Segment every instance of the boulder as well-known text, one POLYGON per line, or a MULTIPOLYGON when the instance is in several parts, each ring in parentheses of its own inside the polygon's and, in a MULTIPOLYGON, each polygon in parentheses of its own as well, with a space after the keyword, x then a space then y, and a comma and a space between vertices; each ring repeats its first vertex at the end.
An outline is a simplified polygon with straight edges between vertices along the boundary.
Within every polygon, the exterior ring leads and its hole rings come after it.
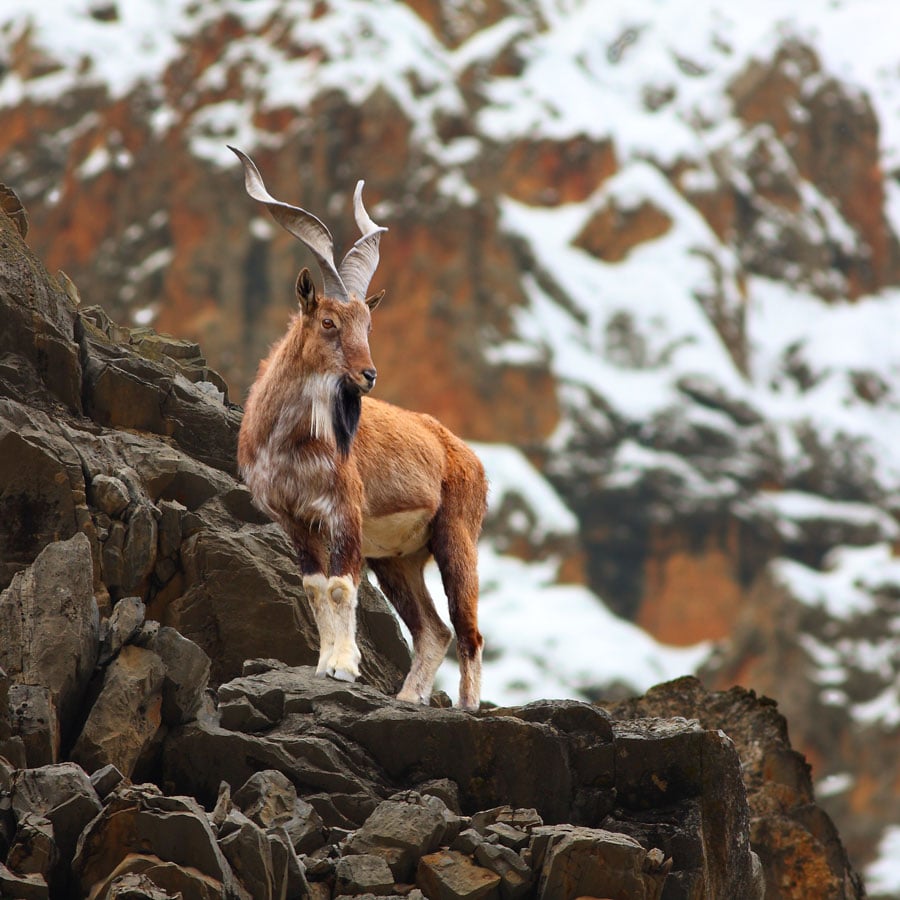
POLYGON ((72 758, 90 772, 112 763, 126 776, 130 776, 141 757, 151 744, 161 724, 162 694, 166 668, 157 653, 134 645, 127 645, 105 671, 100 692, 71 753, 72 758))
POLYGON ((0 664, 14 681, 46 687, 52 694, 63 732, 73 723, 98 656, 99 618, 93 590, 93 567, 90 542, 84 534, 77 534, 70 539, 49 544, 28 569, 17 574, 10 585, 0 596, 0 664))
POLYGON ((9 690, 9 706, 12 730, 21 744, 28 766, 41 766, 57 762, 59 758, 61 738, 57 710, 51 690, 45 686, 25 684, 11 684, 9 690))
POLYGON ((139 597, 124 597, 116 603, 111 615, 101 626, 101 643, 98 663, 105 664, 115 657, 124 645, 132 640, 142 627, 145 619, 146 609, 144 604, 139 597))
POLYGON ((304 866, 299 857, 286 830, 279 824, 266 829, 266 836, 269 842, 272 856, 274 887, 274 896, 282 897, 286 900, 306 900, 310 894, 304 866))
POLYGON ((50 895, 48 886, 45 878, 39 874, 17 875, 0 862, 0 896, 14 900, 49 900, 50 895))
POLYGON ((100 800, 88 775, 75 763, 65 762, 57 764, 19 770, 14 775, 11 789, 12 807, 19 819, 27 815, 44 817, 51 823, 55 842, 66 865, 72 859, 79 836, 84 828, 101 810, 100 800))
POLYGON ((163 625, 146 646, 158 655, 165 667, 162 697, 162 718, 167 725, 179 725, 194 718, 200 706, 208 685, 211 664, 208 656, 199 646, 170 627, 163 625))
POLYGON ((452 850, 442 850, 423 856, 419 862, 416 875, 416 883, 429 900, 499 900, 501 879, 497 874, 476 864, 467 856, 452 850))
POLYGON ((396 879, 384 858, 379 855, 362 854, 342 857, 337 863, 335 873, 335 895, 358 895, 363 894, 382 895, 392 893, 396 879))
MULTIPOLYGON (((151 784, 119 787, 107 801, 101 813, 92 820, 81 835, 73 865, 83 896, 94 890, 101 893, 114 878, 125 871, 142 872, 163 888, 167 886, 157 876, 149 874, 149 868, 158 867, 178 874, 178 878, 201 886, 209 897, 240 897, 245 895, 236 883, 227 861, 219 847, 202 807, 189 797, 165 797, 151 784), (139 869, 132 863, 135 853, 142 858, 139 869)), ((185 892, 185 896, 202 897, 199 887, 185 892)))
POLYGON ((89 493, 90 500, 97 507, 111 517, 120 517, 131 501, 127 485, 120 479, 116 477, 102 474, 98 474, 91 479, 89 493))
POLYGON ((476 847, 474 856, 478 864, 500 876, 500 893, 502 900, 518 900, 528 895, 531 889, 533 880, 532 871, 519 854, 508 847, 495 845, 485 842, 476 847))
POLYGON ((130 853, 125 856, 108 877, 95 885, 92 895, 101 900, 123 897, 129 900, 212 900, 220 900, 224 897, 237 897, 241 900, 252 900, 249 896, 236 886, 232 894, 227 894, 220 882, 190 866, 182 866, 162 860, 152 855, 140 853, 130 853))
POLYGON ((251 776, 233 796, 233 802, 247 816, 264 830, 278 825, 288 837, 292 846, 297 853, 309 852, 324 844, 324 832, 322 820, 314 808, 297 796, 296 788, 284 774, 276 770, 264 770, 251 776))
MULTIPOLYGON (((536 896, 542 900, 553 900, 564 897, 627 897, 631 900, 657 900, 661 897, 667 873, 665 867, 654 863, 654 858, 635 840, 624 835, 597 829, 561 825, 557 826, 542 826, 536 830, 532 842, 532 855, 544 860, 536 896)), ((711 897, 744 896, 736 894, 707 894, 711 897)))
POLYGON ((90 775, 90 779, 99 798, 103 801, 124 779, 123 775, 113 764, 108 764, 96 770, 90 775))
POLYGON ((54 829, 49 819, 29 813, 20 816, 14 840, 6 857, 6 864, 12 872, 18 875, 39 875, 49 882, 53 871, 59 860, 59 851, 54 839, 54 829))
POLYGON ((174 894, 157 886, 150 878, 142 874, 130 873, 116 876, 103 896, 104 900, 179 900, 184 896, 181 892, 174 894))
POLYGON ((265 833, 258 825, 236 810, 232 810, 223 825, 219 842, 219 846, 230 864, 236 877, 254 900, 273 900, 276 880, 273 864, 272 849, 265 833))
POLYGON ((393 873, 395 882, 407 882, 415 869, 420 857, 437 849, 443 841, 446 825, 441 812, 426 805, 414 802, 387 800, 379 805, 350 839, 346 848, 347 854, 375 855, 385 860, 393 873))

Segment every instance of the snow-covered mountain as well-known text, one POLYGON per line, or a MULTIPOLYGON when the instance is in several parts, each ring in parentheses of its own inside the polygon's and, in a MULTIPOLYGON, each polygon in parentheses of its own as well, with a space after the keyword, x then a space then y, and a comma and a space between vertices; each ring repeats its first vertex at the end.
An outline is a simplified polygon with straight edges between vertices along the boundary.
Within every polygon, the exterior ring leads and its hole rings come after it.
POLYGON ((163 0, 46 0, 0 10, 0 178, 14 186, 32 216, 31 242, 78 285, 86 302, 101 303, 118 319, 198 339, 239 400, 264 349, 285 324, 301 250, 247 203, 227 142, 251 152, 275 194, 325 216, 340 247, 352 240, 348 191, 363 176, 374 217, 390 226, 375 286, 389 288, 372 339, 383 397, 434 413, 478 444, 495 487, 482 555, 482 620, 489 646, 485 694, 501 703, 548 695, 617 695, 695 669, 717 687, 737 681, 776 697, 858 864, 868 866, 872 893, 900 894, 900 872, 890 867, 900 810, 900 563, 900 67, 895 50, 900 9, 882 0, 629 0, 490 0, 482 4, 383 0, 163 0))

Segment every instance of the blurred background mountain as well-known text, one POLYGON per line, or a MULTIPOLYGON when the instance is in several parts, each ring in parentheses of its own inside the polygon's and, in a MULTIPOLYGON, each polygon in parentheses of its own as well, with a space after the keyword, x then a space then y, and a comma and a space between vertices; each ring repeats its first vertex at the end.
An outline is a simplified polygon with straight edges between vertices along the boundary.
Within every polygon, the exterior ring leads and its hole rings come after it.
POLYGON ((372 217, 389 227, 372 289, 388 289, 371 337, 380 397, 433 414, 476 444, 492 479, 491 514, 482 548, 483 621, 489 647, 485 695, 504 704, 543 696, 621 697, 690 670, 715 689, 739 683, 776 698, 813 770, 819 795, 875 896, 900 896, 900 264, 900 10, 884 0, 668 0, 481 0, 477 3, 379 0, 45 0, 0 8, 0 178, 15 189, 31 216, 30 244, 117 321, 197 340, 239 404, 268 345, 280 336, 293 309, 293 279, 310 258, 248 200, 229 142, 253 155, 273 195, 314 211, 331 226, 339 254, 355 240, 350 193, 361 176, 372 217))

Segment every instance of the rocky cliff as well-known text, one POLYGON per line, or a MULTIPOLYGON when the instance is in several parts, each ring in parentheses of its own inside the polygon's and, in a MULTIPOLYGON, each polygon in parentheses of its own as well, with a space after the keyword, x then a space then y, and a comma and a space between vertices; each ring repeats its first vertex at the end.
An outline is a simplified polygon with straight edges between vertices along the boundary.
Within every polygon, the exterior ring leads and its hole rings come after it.
MULTIPOLYGON (((62 266, 97 312, 78 317, 91 363, 80 371, 53 329, 44 334, 39 366, 61 396, 77 395, 95 422, 133 430, 96 471, 115 473, 120 452, 137 474, 119 481, 151 479, 153 504, 180 503, 191 514, 106 513, 95 528, 112 543, 104 558, 112 601, 160 580, 175 627, 211 636, 220 626, 208 586, 231 580, 218 568, 223 542, 240 544, 250 561, 239 571, 247 593, 258 594, 273 542, 239 488, 217 512, 236 532, 230 539, 196 537, 194 510, 213 497, 204 476, 185 474, 181 451, 221 472, 231 416, 214 406, 215 389, 239 402, 257 362, 290 315, 292 279, 308 258, 246 199, 227 142, 251 151, 274 193, 323 214, 342 249, 353 239, 350 187, 362 176, 374 216, 390 226, 374 288, 387 287, 372 339, 381 397, 436 414, 469 439, 508 445, 491 476, 505 491, 482 569, 492 672, 507 698, 538 697, 552 689, 587 699, 637 692, 688 665, 713 689, 740 683, 777 698, 853 858, 888 894, 900 892, 900 873, 885 869, 900 842, 898 639, 900 467, 900 363, 893 338, 900 326, 898 85, 891 13, 844 1, 790 0, 773 11, 718 0, 481 2, 313 0, 158 4, 49 0, 0 12, 0 174, 25 200, 33 225, 30 239, 52 271, 62 266), (137 548, 177 525, 193 543, 190 567, 174 575, 169 548, 143 573, 137 548), (208 425, 192 436, 181 418, 195 390, 208 392, 208 425), (551 603, 554 626, 504 628, 508 609, 523 617, 527 600, 538 623, 551 603), (558 492, 525 491, 523 454, 558 492), (171 454, 141 453, 140 436, 149 431, 170 438, 171 454), (598 600, 643 631, 624 630, 598 600), (172 363, 193 388, 159 369, 172 363), (657 643, 695 648, 676 656, 657 643)), ((48 534, 70 535, 85 515, 78 498, 48 521, 77 466, 26 450, 42 488, 28 511, 48 534)), ((31 550, 2 547, 6 580, 31 550)), ((257 651, 246 647, 218 667, 231 672, 257 651)))
POLYGON ((409 664, 408 651, 379 591, 367 585, 361 604, 363 684, 352 686, 313 677, 316 639, 285 538, 255 511, 233 471, 233 448, 240 417, 192 342, 118 327, 99 308, 78 302, 78 289, 63 276, 50 276, 23 242, 27 223, 10 193, 0 218, 0 534, 4 563, 0 613, 0 892, 9 898, 317 898, 364 896, 527 898, 599 897, 662 898, 862 897, 864 892, 828 815, 815 804, 808 767, 788 742, 786 724, 772 703, 742 689, 710 694, 693 678, 660 686, 643 698, 607 706, 562 699, 464 714, 437 694, 428 709, 391 700, 409 664))

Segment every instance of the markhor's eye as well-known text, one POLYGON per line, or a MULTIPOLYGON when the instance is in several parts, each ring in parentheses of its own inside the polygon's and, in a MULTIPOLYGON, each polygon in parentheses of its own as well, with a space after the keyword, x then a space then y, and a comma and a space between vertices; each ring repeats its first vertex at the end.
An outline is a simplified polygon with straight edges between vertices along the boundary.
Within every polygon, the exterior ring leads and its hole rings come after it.
POLYGON ((323 328, 327 329, 331 329, 335 327, 333 320, 329 318, 324 318, 322 321, 323 328))

